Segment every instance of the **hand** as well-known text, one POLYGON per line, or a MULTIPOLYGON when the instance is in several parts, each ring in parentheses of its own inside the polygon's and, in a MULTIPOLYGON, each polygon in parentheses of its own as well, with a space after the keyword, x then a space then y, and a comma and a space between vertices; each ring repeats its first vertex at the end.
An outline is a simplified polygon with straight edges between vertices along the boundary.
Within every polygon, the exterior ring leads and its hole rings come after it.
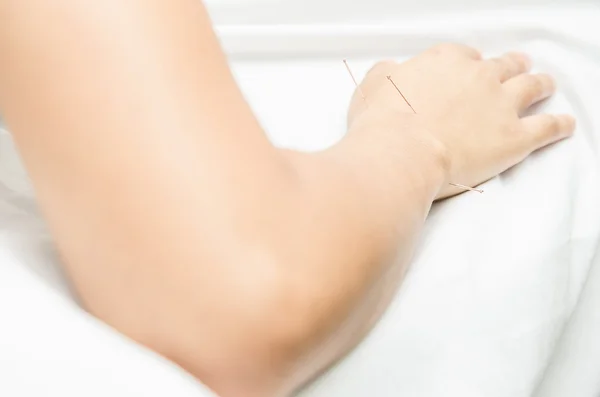
POLYGON ((474 186, 491 178, 520 162, 535 150, 572 135, 575 127, 575 119, 567 115, 552 115, 544 114, 521 117, 530 106, 552 95, 555 90, 554 80, 547 74, 529 74, 530 62, 526 55, 519 53, 509 53, 497 59, 482 60, 477 50, 457 44, 444 44, 433 48, 401 64, 390 61, 380 62, 370 70, 354 96, 350 108, 348 120, 350 129, 360 118, 362 126, 371 123, 399 123, 409 117, 415 118, 420 128, 396 132, 400 134, 422 134, 417 139, 443 148, 447 179, 436 199, 444 198, 461 192, 447 182, 474 186), (416 116, 387 78, 391 78, 416 111, 416 116))

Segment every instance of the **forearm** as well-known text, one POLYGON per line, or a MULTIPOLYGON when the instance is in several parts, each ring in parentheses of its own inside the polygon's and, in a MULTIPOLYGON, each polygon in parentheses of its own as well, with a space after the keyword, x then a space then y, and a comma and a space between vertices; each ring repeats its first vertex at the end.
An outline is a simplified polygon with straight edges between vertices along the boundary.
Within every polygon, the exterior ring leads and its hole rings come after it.
POLYGON ((360 131, 351 131, 339 145, 298 163, 303 178, 303 188, 298 197, 299 203, 291 205, 296 216, 289 224, 295 234, 285 236, 286 242, 279 241, 274 247, 286 246, 281 259, 294 270, 293 284, 303 300, 304 307, 295 310, 305 331, 299 339, 304 345, 303 352, 307 354, 291 382, 296 385, 319 373, 358 344, 383 313, 401 283, 433 200, 445 180, 444 169, 441 165, 443 155, 433 148, 398 138, 415 126, 407 123, 388 130, 384 127, 360 131))
MULTIPOLYGON (((278 364, 290 364, 318 350, 323 353, 292 384, 317 371, 348 349, 371 324, 386 293, 375 288, 387 271, 397 272, 391 284, 399 282, 403 267, 389 267, 399 253, 401 265, 405 265, 442 178, 434 150, 396 137, 398 127, 367 130, 356 129, 338 145, 322 153, 309 155, 277 150, 270 145, 235 84, 202 7, 195 1, 2 1, 1 6, 0 45, 4 58, 0 66, 0 107, 18 143, 44 211, 66 262, 67 270, 88 309, 124 333, 177 361, 212 387, 226 394, 240 393, 239 387, 267 391, 279 374, 278 364), (324 346, 325 337, 342 326, 342 333, 324 346)), ((407 121, 406 128, 419 128, 407 121)))

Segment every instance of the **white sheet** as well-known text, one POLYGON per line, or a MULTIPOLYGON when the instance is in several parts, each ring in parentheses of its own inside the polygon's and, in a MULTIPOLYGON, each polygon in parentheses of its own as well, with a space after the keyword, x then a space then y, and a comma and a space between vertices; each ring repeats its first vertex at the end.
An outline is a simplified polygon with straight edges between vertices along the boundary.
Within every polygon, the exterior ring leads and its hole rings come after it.
MULTIPOLYGON (((342 137, 345 108, 352 86, 340 60, 347 56, 358 75, 365 71, 372 59, 391 56, 401 59, 439 40, 458 40, 474 43, 491 54, 507 49, 523 49, 532 55, 538 68, 557 75, 561 93, 539 111, 575 112, 580 122, 575 138, 534 155, 522 165, 485 184, 485 195, 466 194, 437 205, 429 218, 420 249, 400 293, 381 323, 359 348, 302 394, 309 397, 410 396, 595 396, 600 392, 600 314, 600 258, 595 255, 600 236, 600 178, 599 150, 600 116, 595 107, 600 101, 600 9, 566 9, 476 13, 402 20, 397 11, 385 14, 385 23, 349 27, 340 25, 223 27, 219 30, 234 62, 234 70, 247 96, 275 143, 310 150, 327 146, 342 137)), ((0 141, 0 179, 7 188, 0 190, 0 317, 0 395, 15 396, 45 395, 198 396, 208 392, 174 366, 121 337, 79 310, 66 290, 46 233, 37 216, 7 136, 0 141)))

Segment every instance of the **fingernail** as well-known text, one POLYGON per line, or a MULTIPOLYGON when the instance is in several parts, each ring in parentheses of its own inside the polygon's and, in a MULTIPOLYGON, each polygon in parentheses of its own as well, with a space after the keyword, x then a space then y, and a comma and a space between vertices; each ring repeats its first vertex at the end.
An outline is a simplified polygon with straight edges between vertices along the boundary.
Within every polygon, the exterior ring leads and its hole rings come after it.
POLYGON ((555 92, 557 87, 556 83, 556 79, 553 76, 546 73, 541 73, 537 75, 540 76, 546 80, 545 88, 545 95, 549 95, 555 92))
POLYGON ((568 137, 573 135, 575 131, 576 127, 576 118, 572 115, 568 114, 558 115, 562 119, 564 135, 568 137))

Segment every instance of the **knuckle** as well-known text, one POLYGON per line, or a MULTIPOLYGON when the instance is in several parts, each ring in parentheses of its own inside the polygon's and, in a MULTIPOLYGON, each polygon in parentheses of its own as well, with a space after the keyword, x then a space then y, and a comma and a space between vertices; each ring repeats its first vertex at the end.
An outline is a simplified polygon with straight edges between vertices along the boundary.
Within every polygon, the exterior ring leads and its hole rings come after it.
POLYGON ((541 122, 541 133, 547 135, 552 135, 557 134, 560 130, 560 123, 557 117, 550 115, 543 115, 541 122))
POLYGON ((521 71, 526 71, 528 68, 529 70, 529 64, 527 59, 522 56, 519 56, 514 59, 515 64, 517 69, 521 71))
POLYGON ((435 55, 442 56, 465 57, 476 59, 481 59, 482 57, 481 53, 477 49, 463 44, 450 42, 445 43, 437 44, 430 49, 430 52, 435 55))
POLYGON ((443 58, 447 61, 472 60, 481 60, 482 56, 479 51, 471 47, 462 44, 452 43, 441 43, 443 44, 438 44, 432 47, 424 53, 431 57, 438 58, 443 58))
POLYGON ((518 53, 510 53, 507 57, 510 63, 515 70, 519 70, 519 71, 528 69, 528 60, 524 54, 518 53))
POLYGON ((542 79, 542 78, 535 76, 529 76, 528 83, 528 87, 530 92, 535 96, 539 95, 543 90, 544 89, 544 85, 542 79))
POLYGON ((490 63, 482 62, 474 64, 475 69, 479 77, 486 80, 497 81, 497 76, 502 70, 502 63, 496 60, 490 63))
POLYGON ((522 69, 522 68, 518 60, 512 57, 508 57, 506 60, 506 67, 510 72, 515 73, 520 70, 522 69))
POLYGON ((540 95, 543 89, 543 85, 541 81, 533 76, 524 76, 521 87, 518 97, 521 104, 521 106, 528 106, 536 100, 540 95))
POLYGON ((503 58, 491 58, 476 64, 480 67, 482 67, 494 70, 494 71, 498 71, 504 68, 505 68, 506 65, 503 58))
POLYGON ((434 54, 439 55, 451 55, 460 53, 460 45, 453 43, 442 43, 436 45, 431 48, 431 52, 434 54))
POLYGON ((559 119, 556 116, 550 115, 548 117, 548 128, 550 132, 554 134, 558 134, 560 131, 561 124, 559 119))
POLYGON ((386 59, 387 60, 382 60, 375 63, 371 68, 368 73, 370 74, 373 73, 378 73, 386 71, 391 69, 395 67, 397 64, 396 62, 392 60, 386 59))
POLYGON ((391 60, 382 60, 375 63, 367 72, 365 76, 371 78, 378 78, 385 75, 390 74, 393 70, 397 68, 399 64, 395 61, 391 60))

